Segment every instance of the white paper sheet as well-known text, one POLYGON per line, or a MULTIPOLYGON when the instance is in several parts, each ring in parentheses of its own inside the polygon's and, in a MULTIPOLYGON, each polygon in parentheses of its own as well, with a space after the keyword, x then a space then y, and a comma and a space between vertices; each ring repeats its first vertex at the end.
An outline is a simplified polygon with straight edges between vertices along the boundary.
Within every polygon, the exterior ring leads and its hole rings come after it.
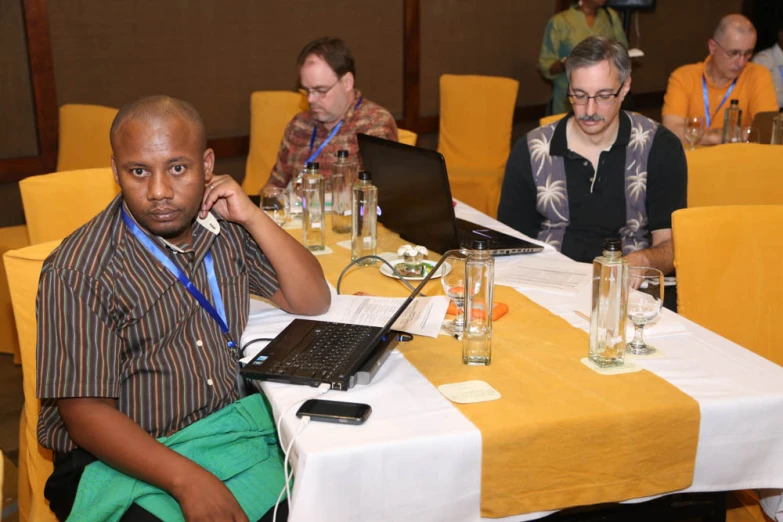
POLYGON ((496 260, 495 279, 495 284, 523 290, 530 289, 540 290, 567 295, 575 295, 589 284, 592 273, 592 268, 590 264, 558 260, 543 256, 515 256, 512 258, 496 260))

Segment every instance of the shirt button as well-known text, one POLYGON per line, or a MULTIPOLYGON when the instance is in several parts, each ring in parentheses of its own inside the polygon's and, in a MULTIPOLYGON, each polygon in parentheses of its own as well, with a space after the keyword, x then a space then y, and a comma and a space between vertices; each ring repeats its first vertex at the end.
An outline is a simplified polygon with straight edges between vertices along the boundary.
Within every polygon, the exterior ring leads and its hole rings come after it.
POLYGON ((202 347, 203 345, 202 341, 197 339, 196 344, 198 347, 202 347))
POLYGON ((583 164, 585 166, 589 165, 588 164, 588 161, 584 161, 583 164))
POLYGON ((208 378, 207 381, 207 383, 209 386, 213 386, 214 384, 213 380, 210 378, 208 378))

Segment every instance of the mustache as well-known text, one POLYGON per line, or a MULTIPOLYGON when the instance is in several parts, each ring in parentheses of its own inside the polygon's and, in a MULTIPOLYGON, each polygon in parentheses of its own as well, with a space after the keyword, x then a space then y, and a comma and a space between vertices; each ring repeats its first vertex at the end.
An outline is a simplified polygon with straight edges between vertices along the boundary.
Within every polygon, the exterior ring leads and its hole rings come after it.
POLYGON ((596 122, 605 121, 605 118, 599 115, 599 114, 596 114, 592 115, 584 115, 580 117, 576 118, 580 121, 596 122))

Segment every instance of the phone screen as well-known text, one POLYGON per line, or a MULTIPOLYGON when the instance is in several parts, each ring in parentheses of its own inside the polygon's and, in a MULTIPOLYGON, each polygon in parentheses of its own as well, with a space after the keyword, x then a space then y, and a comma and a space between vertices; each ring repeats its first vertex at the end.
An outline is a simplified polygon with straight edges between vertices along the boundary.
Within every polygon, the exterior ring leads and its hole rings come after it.
POLYGON ((360 424, 364 422, 372 411, 368 404, 334 401, 315 399, 310 399, 301 406, 297 413, 297 417, 308 416, 313 420, 320 420, 322 421, 355 424, 360 424))

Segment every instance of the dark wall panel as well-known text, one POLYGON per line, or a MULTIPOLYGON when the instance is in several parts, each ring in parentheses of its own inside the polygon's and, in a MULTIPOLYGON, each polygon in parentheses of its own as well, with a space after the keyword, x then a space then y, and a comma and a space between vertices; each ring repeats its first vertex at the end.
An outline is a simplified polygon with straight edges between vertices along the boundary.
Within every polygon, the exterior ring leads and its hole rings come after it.
POLYGON ((249 132, 249 99, 251 91, 296 88, 295 59, 302 46, 310 40, 328 34, 344 38, 354 52, 357 64, 358 85, 369 98, 387 107, 398 118, 402 112, 402 2, 381 0, 337 0, 328 2, 309 0, 277 2, 254 0, 129 0, 48 0, 54 64, 59 103, 95 103, 116 107, 145 94, 167 94, 191 101, 203 115, 210 137, 245 135, 249 132))
POLYGON ((439 106, 438 79, 444 73, 504 76, 521 81, 517 105, 521 106, 543 104, 549 99, 550 88, 539 75, 537 65, 540 47, 546 22, 554 13, 554 3, 541 1, 499 0, 468 1, 460 0, 423 0, 421 4, 421 29, 422 37, 421 60, 421 111, 424 116, 436 114, 439 106))
POLYGON ((34 109, 28 62, 28 58, 21 4, 21 0, 0 0, 0 94, 0 114, 0 158, 11 158, 37 155, 38 151, 34 109))

